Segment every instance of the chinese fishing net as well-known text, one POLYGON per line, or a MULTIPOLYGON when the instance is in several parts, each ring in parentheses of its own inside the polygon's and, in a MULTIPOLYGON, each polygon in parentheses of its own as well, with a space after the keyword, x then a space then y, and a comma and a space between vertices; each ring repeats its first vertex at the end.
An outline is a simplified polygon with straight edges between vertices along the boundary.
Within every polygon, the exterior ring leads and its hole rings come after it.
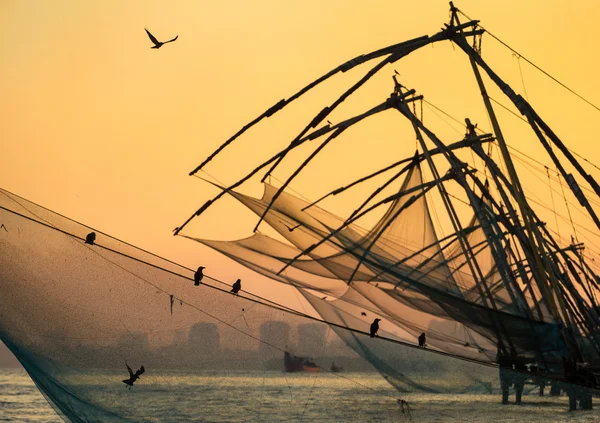
MULTIPOLYGON (((212 273, 195 287, 193 271, 96 231, 96 240, 86 239, 92 229, 3 190, 0 196, 0 338, 16 356, 44 396, 66 422, 140 421, 180 421, 231 422, 258 421, 485 421, 516 418, 567 419, 568 408, 591 409, 599 360, 597 276, 575 246, 560 246, 519 196, 519 187, 510 182, 481 144, 493 141, 491 134, 478 135, 468 120, 466 138, 454 144, 443 143, 414 113, 415 91, 404 88, 394 76, 395 90, 384 102, 359 115, 317 128, 329 113, 383 67, 424 46, 449 39, 469 55, 473 69, 482 68, 529 120, 541 143, 561 143, 527 103, 498 78, 464 37, 480 35, 476 21, 461 24, 453 7, 451 24, 434 36, 422 37, 359 56, 337 67, 287 100, 282 100, 230 139, 191 174, 195 173, 244 132, 328 78, 376 58, 383 59, 329 106, 324 108, 288 146, 232 187, 217 186, 221 193, 202 207, 174 233, 211 247, 252 270, 267 284, 288 284, 304 299, 302 310, 284 307, 273 298, 261 298, 243 289, 236 294, 212 273), (417 136, 420 152, 379 172, 395 168, 396 174, 363 202, 349 218, 341 218, 285 189, 288 183, 333 139, 353 125, 377 113, 394 109, 409 121, 417 136), (278 238, 258 232, 248 238, 232 241, 207 240, 182 228, 224 195, 232 196, 278 234, 278 238), (261 170, 276 166, 291 151, 305 142, 326 138, 279 189, 265 182, 262 198, 247 195, 234 189, 261 170), (434 191, 441 197, 454 225, 454 232, 440 238, 435 230, 427 197, 434 191), (460 148, 470 148, 484 164, 498 195, 494 198, 476 172, 453 153, 460 148), (469 222, 456 218, 445 185, 457 182, 471 210, 469 222), (387 210, 370 229, 360 226, 360 217, 379 207, 387 210), (403 182, 397 191, 381 200, 382 190, 396 180, 403 182), (545 391, 555 396, 521 399, 521 395, 545 391), (422 174, 425 162, 434 179, 426 181, 422 174), (503 403, 522 402, 520 409, 503 403)), ((579 196, 572 174, 568 186, 579 196)))

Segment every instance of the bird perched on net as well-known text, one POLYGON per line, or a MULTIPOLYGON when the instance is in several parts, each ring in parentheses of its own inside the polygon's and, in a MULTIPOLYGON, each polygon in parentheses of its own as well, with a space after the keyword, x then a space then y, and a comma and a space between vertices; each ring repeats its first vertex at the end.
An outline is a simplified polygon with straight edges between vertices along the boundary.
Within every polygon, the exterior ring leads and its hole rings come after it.
POLYGON ((238 294, 238 293, 241 289, 241 280, 239 279, 237 279, 235 283, 232 286, 231 292, 236 295, 238 294))
POLYGON ((145 30, 146 32, 151 41, 153 42, 154 46, 150 47, 154 49, 158 49, 162 46, 167 43, 173 42, 173 41, 177 40, 178 36, 178 35, 174 38, 170 40, 163 42, 158 41, 146 28, 145 30))
POLYGON ((418 338, 419 347, 425 347, 427 345, 426 342, 426 334, 423 332, 418 338))
POLYGON ((145 372, 144 366, 143 365, 134 373, 127 363, 125 363, 128 371, 129 373, 129 379, 122 380, 122 382, 126 384, 126 388, 128 386, 130 390, 136 380, 140 378, 141 374, 145 372))
POLYGON ((91 232, 86 236, 85 243, 87 244, 94 245, 95 239, 96 239, 96 235, 95 232, 91 232))
POLYGON ((194 286, 198 286, 202 281, 204 275, 203 274, 203 270, 206 267, 200 266, 197 270, 194 275, 194 286))
POLYGON ((382 319, 376 318, 372 323, 370 327, 370 337, 373 338, 376 336, 379 329, 379 322, 382 319))

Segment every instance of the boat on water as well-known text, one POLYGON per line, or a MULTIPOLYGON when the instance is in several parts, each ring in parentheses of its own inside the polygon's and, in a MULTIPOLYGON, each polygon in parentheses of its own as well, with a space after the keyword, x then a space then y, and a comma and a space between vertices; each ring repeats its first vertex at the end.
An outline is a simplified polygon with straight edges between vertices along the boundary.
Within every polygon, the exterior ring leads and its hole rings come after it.
POLYGON ((343 366, 337 366, 333 361, 330 368, 330 371, 334 373, 341 372, 343 371, 343 366))
MULTIPOLYGON (((194 374, 201 391, 226 382, 218 375, 231 375, 234 370, 255 371, 259 380, 230 386, 236 400, 216 410, 200 402, 191 406, 191 419, 201 414, 209 421, 253 419, 255 392, 265 387, 267 363, 284 359, 284 371, 320 372, 335 376, 342 368, 323 369, 308 359, 290 354, 285 347, 293 333, 308 333, 302 350, 310 357, 323 357, 335 338, 341 355, 366 361, 399 393, 416 392, 431 394, 494 393, 507 404, 513 391, 519 404, 527 382, 567 393, 569 409, 592 409, 592 397, 600 387, 599 273, 593 258, 577 238, 565 239, 545 222, 521 179, 485 85, 484 76, 496 86, 525 121, 557 171, 547 179, 558 185, 569 208, 578 207, 600 229, 596 210, 600 187, 584 166, 528 102, 516 92, 482 59, 480 41, 486 30, 451 5, 451 18, 441 31, 354 57, 288 98, 280 101, 238 132, 190 173, 197 174, 245 132, 332 77, 378 59, 356 83, 318 112, 299 133, 291 135, 289 144, 231 185, 212 184, 220 191, 173 231, 175 235, 207 245, 265 278, 266 283, 284 283, 294 288, 307 306, 295 309, 242 290, 232 296, 229 283, 207 275, 201 283, 192 284, 195 271, 98 232, 92 240, 90 228, 5 191, 0 191, 0 216, 7 229, 0 234, 2 296, 0 300, 0 336, 52 404, 69 421, 153 421, 149 403, 165 407, 188 394, 180 382, 194 374), (474 74, 491 129, 485 132, 470 118, 462 118, 464 132, 449 142, 427 126, 416 108, 426 100, 415 89, 405 87, 396 72, 379 104, 363 105, 364 110, 331 123, 327 119, 374 75, 418 49, 443 41, 450 41, 464 54, 474 74), (287 188, 331 142, 351 128, 383 112, 394 114, 417 141, 417 151, 309 201, 287 188), (229 195, 259 217, 253 236, 231 241, 203 239, 187 225, 229 195), (326 201, 368 181, 376 187, 353 197, 356 203, 347 216, 338 216, 325 209, 326 201), (125 361, 145 371, 131 389, 138 397, 112 389, 111 380, 122 381, 125 361), (301 156, 300 163, 280 186, 271 185, 268 175, 293 153, 301 156), (265 194, 260 199, 241 192, 237 188, 260 173, 265 194), (450 229, 442 232, 436 219, 444 219, 450 229), (376 334, 369 329, 375 318, 381 320, 376 334), (419 345, 418 336, 427 333, 427 344, 419 345), (269 226, 271 234, 259 231, 259 225, 269 226), (372 217, 374 225, 364 226, 365 217, 372 217), (165 389, 175 396, 164 402, 165 389), (160 371, 172 371, 175 376, 166 378, 160 371), (301 145, 319 144, 308 152, 301 145), (315 328, 301 332, 308 322, 315 328)), ((305 386, 287 381, 293 399, 305 404, 305 386)), ((370 390, 359 380, 353 380, 348 371, 339 379, 370 390)), ((409 403, 397 398, 403 414, 409 403)), ((339 389, 333 384, 321 389, 339 389)))
POLYGON ((320 368, 312 361, 309 358, 296 356, 286 351, 284 354, 284 372, 305 372, 314 373, 319 372, 320 368))

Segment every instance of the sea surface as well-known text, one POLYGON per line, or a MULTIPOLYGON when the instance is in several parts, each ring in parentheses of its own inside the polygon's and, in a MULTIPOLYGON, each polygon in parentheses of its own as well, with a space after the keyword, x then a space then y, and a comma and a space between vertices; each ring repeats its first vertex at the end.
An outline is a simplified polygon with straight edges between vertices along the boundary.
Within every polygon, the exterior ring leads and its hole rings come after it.
MULTIPOLYGON (((289 374, 278 372, 247 372, 224 376, 174 376, 162 375, 145 378, 130 391, 121 386, 118 379, 112 389, 123 395, 124 401, 146 404, 147 410, 153 421, 218 421, 353 422, 443 422, 450 421, 507 423, 538 422, 600 422, 600 398, 594 398, 597 410, 568 412, 567 397, 539 397, 536 390, 525 396, 522 405, 501 405, 498 394, 475 395, 467 394, 399 394, 375 373, 321 374, 289 374), (398 402, 399 397, 406 401, 411 409, 402 411, 398 402), (253 391, 253 398, 238 398, 241 388, 244 392, 253 391)), ((23 369, 0 369, 0 421, 21 422, 58 423, 62 421, 38 390, 23 369)))

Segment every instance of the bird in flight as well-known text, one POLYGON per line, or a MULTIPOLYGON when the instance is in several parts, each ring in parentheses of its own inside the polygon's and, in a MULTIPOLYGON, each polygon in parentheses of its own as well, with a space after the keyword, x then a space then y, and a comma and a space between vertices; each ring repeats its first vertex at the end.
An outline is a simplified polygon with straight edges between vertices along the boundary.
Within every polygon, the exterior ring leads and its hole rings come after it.
POLYGON ((124 382, 131 390, 131 388, 136 380, 145 372, 144 366, 141 366, 134 374, 131 368, 126 364, 126 366, 128 370, 129 374, 129 379, 122 380, 123 384, 124 382))
POLYGON ((162 42, 158 41, 146 28, 145 30, 146 32, 151 41, 153 42, 154 46, 150 48, 157 49, 158 49, 163 45, 167 43, 173 42, 173 41, 177 40, 178 36, 178 35, 174 38, 168 41, 162 42))

